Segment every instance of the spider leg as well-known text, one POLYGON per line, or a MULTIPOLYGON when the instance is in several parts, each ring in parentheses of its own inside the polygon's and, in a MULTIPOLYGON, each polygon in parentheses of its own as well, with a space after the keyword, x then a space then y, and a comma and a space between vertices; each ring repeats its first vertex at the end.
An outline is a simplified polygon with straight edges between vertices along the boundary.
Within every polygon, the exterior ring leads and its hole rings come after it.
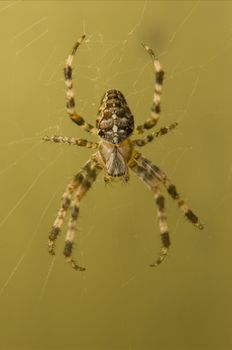
MULTIPOLYGON (((154 177, 162 183, 165 187, 169 195, 176 201, 178 205, 180 210, 184 213, 185 217, 196 227, 201 230, 205 227, 200 223, 198 218, 189 207, 177 191, 176 187, 170 180, 167 176, 161 169, 154 165, 148 160, 140 154, 138 153, 135 155, 136 159, 136 163, 135 168, 137 172, 139 177, 147 179, 154 177), (138 174, 141 172, 141 175, 138 174)), ((133 166, 133 162, 132 164, 131 166, 133 166)), ((131 169, 134 170, 134 168, 131 169)))
POLYGON ((140 139, 138 139, 132 140, 132 142, 135 146, 142 147, 151 142, 156 138, 160 136, 166 135, 166 134, 174 129, 175 129, 178 124, 179 123, 175 122, 170 125, 169 126, 160 128, 157 132, 153 132, 140 139))
POLYGON ((167 255, 170 244, 169 232, 168 229, 167 218, 165 210, 165 199, 160 190, 157 181, 154 180, 154 188, 150 188, 154 193, 155 205, 156 203, 158 221, 160 230, 162 247, 159 255, 157 260, 149 266, 153 267, 159 265, 164 259, 167 255))
POLYGON ((56 143, 63 143, 71 145, 75 145, 85 147, 94 149, 98 148, 98 143, 96 143, 83 139, 82 139, 71 137, 61 136, 54 135, 50 136, 47 136, 43 137, 43 141, 48 141, 56 143))
POLYGON ((57 238, 60 233, 62 224, 63 224, 66 214, 70 206, 72 195, 74 191, 80 184, 83 178, 83 176, 81 172, 79 172, 79 173, 75 175, 72 181, 67 186, 65 191, 62 196, 60 208, 58 212, 55 220, 48 237, 48 250, 51 255, 55 255, 55 243, 57 238))
POLYGON ((68 223, 68 227, 66 236, 65 241, 65 245, 63 253, 68 263, 70 263, 73 268, 82 271, 86 269, 78 265, 72 257, 72 251, 73 247, 77 221, 79 213, 80 202, 84 196, 91 187, 101 169, 96 159, 92 158, 91 160, 87 162, 83 169, 83 178, 80 184, 76 190, 74 194, 73 199, 70 206, 70 217, 68 223))
POLYGON ((155 77, 154 88, 153 103, 151 109, 151 113, 150 117, 146 120, 144 124, 136 126, 135 130, 135 134, 136 132, 140 134, 144 132, 146 130, 153 128, 157 123, 159 119, 160 115, 160 104, 163 82, 164 76, 164 72, 161 65, 159 61, 155 56, 154 52, 153 51, 149 46, 142 44, 143 45, 145 49, 151 57, 154 65, 154 73, 155 77))
POLYGON ((85 178, 85 174, 91 166, 91 165, 94 161, 93 160, 89 160, 79 172, 75 175, 73 179, 68 185, 63 195, 62 194, 61 204, 60 208, 58 212, 55 220, 48 237, 48 250, 51 255, 55 255, 55 246, 56 240, 61 231, 61 227, 63 223, 68 210, 71 204, 71 201, 75 190, 77 190, 82 182, 83 182, 85 178))
POLYGON ((67 112, 73 122, 82 127, 85 131, 93 133, 96 133, 96 130, 93 125, 90 124, 85 122, 84 118, 82 117, 76 112, 75 107, 75 103, 73 87, 72 78, 72 63, 77 49, 83 41, 85 39, 85 35, 82 35, 75 44, 70 55, 68 56, 64 69, 64 75, 66 90, 66 106, 67 112))
POLYGON ((169 235, 167 220, 165 209, 165 199, 160 190, 158 182, 154 174, 149 174, 147 170, 143 167, 135 159, 135 162, 129 166, 135 173, 146 185, 153 193, 154 195, 155 204, 157 209, 157 214, 160 231, 162 247, 158 257, 155 262, 150 265, 152 267, 159 265, 164 259, 167 255, 170 244, 170 240, 169 235))

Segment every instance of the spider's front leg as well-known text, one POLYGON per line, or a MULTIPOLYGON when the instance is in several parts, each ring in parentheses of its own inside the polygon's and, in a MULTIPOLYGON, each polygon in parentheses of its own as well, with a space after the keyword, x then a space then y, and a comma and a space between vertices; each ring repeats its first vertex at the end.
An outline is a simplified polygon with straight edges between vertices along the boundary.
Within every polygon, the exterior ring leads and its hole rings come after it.
POLYGON ((154 196, 155 203, 157 210, 158 224, 159 224, 161 239, 162 247, 158 257, 155 262, 149 265, 152 267, 159 265, 164 259, 167 256, 170 244, 169 232, 168 229, 167 218, 165 210, 165 199, 160 190, 158 182, 154 175, 148 174, 146 170, 140 165, 139 160, 140 155, 141 154, 137 153, 129 166, 135 173, 146 185, 152 192, 154 196))
POLYGON ((66 213, 70 208, 70 216, 68 224, 68 228, 66 237, 65 241, 64 254, 66 258, 67 262, 69 262, 73 268, 82 271, 85 269, 79 266, 72 258, 72 250, 74 239, 76 224, 78 218, 80 201, 90 188, 92 185, 101 169, 101 167, 95 157, 94 154, 91 159, 84 165, 80 172, 77 173, 72 181, 68 186, 62 198, 61 207, 58 213, 57 217, 51 230, 49 234, 49 240, 48 244, 50 253, 54 255, 55 242, 60 232, 66 213))
POLYGON ((64 75, 66 90, 66 104, 67 112, 73 122, 82 127, 85 131, 90 132, 95 134, 96 130, 93 125, 89 124, 90 123, 85 122, 84 118, 77 113, 75 109, 75 103, 73 87, 72 76, 72 65, 74 57, 78 47, 79 47, 85 38, 85 35, 82 35, 82 36, 76 43, 73 48, 71 53, 68 57, 64 68, 64 75))
POLYGON ((161 65, 159 61, 155 56, 154 52, 153 51, 149 46, 142 44, 143 45, 145 49, 151 57, 154 65, 154 71, 155 79, 154 86, 153 103, 151 109, 151 114, 144 124, 138 125, 135 129, 135 133, 142 133, 146 130, 148 130, 154 127, 157 123, 159 119, 160 115, 160 103, 163 83, 164 77, 164 72, 161 65))
POLYGON ((65 240, 64 254, 67 261, 74 269, 82 271, 86 269, 80 266, 76 262, 72 257, 72 251, 76 229, 76 225, 79 213, 80 202, 92 185, 101 169, 102 169, 95 157, 93 156, 92 160, 85 165, 84 169, 83 178, 73 197, 70 208, 70 217, 68 223, 68 228, 65 240))
POLYGON ((58 212, 55 220, 48 237, 48 251, 51 255, 55 255, 55 244, 58 237, 61 231, 61 228, 63 224, 65 217, 70 206, 71 200, 73 193, 78 187, 83 179, 83 175, 82 172, 78 172, 74 177, 72 181, 67 186, 65 191, 62 196, 60 208, 58 212))
POLYGON ((164 185, 168 193, 177 203, 179 208, 184 214, 187 219, 196 227, 201 230, 205 227, 200 223, 198 218, 189 207, 182 197, 180 195, 177 190, 175 185, 174 185, 163 171, 158 167, 153 164, 147 159, 144 157, 140 155, 141 156, 137 159, 138 163, 144 170, 147 174, 147 177, 154 177, 164 185))
POLYGON ((154 194, 156 203, 161 234, 162 243, 163 247, 162 248, 161 253, 157 261, 150 266, 155 266, 161 262, 167 254, 168 248, 170 243, 167 225, 166 218, 164 210, 164 198, 160 193, 158 185, 158 181, 162 183, 165 187, 170 196, 176 201, 180 209, 184 214, 187 219, 196 227, 201 230, 203 229, 203 225, 200 223, 198 218, 188 206, 179 194, 176 189, 175 185, 169 180, 164 172, 140 154, 136 152, 129 166, 135 173, 147 186, 154 194))

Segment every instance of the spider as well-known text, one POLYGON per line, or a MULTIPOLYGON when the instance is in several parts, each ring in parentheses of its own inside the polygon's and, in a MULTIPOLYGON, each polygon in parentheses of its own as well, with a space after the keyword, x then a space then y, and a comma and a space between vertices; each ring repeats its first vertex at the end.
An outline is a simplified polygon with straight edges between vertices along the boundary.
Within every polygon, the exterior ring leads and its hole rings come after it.
POLYGON ((67 231, 63 253, 67 261, 76 270, 84 271, 86 269, 81 266, 73 259, 72 254, 76 225, 79 213, 79 208, 81 200, 93 184, 102 169, 104 173, 104 179, 106 183, 118 178, 126 182, 129 180, 129 169, 133 171, 145 184, 153 194, 157 211, 162 246, 158 258, 149 266, 157 266, 163 261, 168 252, 170 241, 165 208, 165 199, 160 190, 160 183, 164 186, 168 193, 174 200, 187 219, 199 229, 203 229, 203 225, 199 222, 198 218, 188 206, 177 191, 176 187, 162 170, 144 157, 135 148, 142 147, 151 142, 157 137, 167 134, 177 126, 176 122, 155 132, 154 131, 146 136, 132 140, 129 138, 133 134, 142 134, 156 125, 160 116, 160 98, 163 84, 164 72, 160 63, 153 51, 149 46, 142 44, 145 49, 152 59, 154 67, 154 89, 153 100, 150 115, 143 124, 135 126, 133 116, 122 93, 115 89, 108 90, 102 98, 96 121, 96 127, 88 123, 76 112, 72 79, 72 64, 77 49, 85 38, 84 34, 76 43, 66 61, 64 69, 64 77, 66 89, 66 104, 67 112, 71 120, 86 131, 99 136, 101 140, 97 143, 83 139, 61 136, 45 136, 43 141, 50 141, 56 143, 62 143, 96 149, 96 151, 67 186, 61 200, 61 205, 48 237, 48 249, 50 254, 55 255, 55 244, 68 210, 71 214, 67 226, 67 231))

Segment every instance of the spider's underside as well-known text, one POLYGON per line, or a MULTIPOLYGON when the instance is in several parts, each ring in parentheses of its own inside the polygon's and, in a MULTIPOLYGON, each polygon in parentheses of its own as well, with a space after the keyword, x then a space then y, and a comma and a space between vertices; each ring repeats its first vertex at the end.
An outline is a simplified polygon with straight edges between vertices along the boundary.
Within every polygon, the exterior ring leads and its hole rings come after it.
POLYGON ((77 42, 74 47, 65 64, 64 73, 66 89, 66 108, 71 120, 88 132, 100 136, 100 142, 96 143, 86 140, 69 137, 57 136, 44 137, 44 141, 50 141, 58 143, 64 143, 96 149, 97 150, 86 163, 68 185, 62 197, 61 205, 54 223, 50 232, 48 245, 50 254, 54 254, 55 244, 57 238, 59 234, 67 212, 69 209, 70 214, 65 242, 64 253, 67 261, 71 264, 73 268, 82 271, 86 269, 78 265, 72 257, 72 251, 79 210, 80 201, 92 185, 100 171, 104 170, 104 181, 109 182, 116 178, 120 178, 125 181, 129 181, 129 168, 140 178, 153 193, 157 210, 158 221, 160 230, 162 247, 159 255, 156 261, 150 265, 155 266, 161 263, 167 254, 170 243, 166 216, 165 211, 165 201, 160 189, 160 183, 164 186, 169 194, 177 203, 180 209, 188 220, 194 224, 198 229, 203 229, 203 225, 199 222, 198 218, 187 205, 177 191, 175 186, 171 182, 163 171, 141 155, 136 149, 136 147, 142 147, 156 138, 165 134, 174 129, 178 123, 174 123, 167 127, 163 127, 156 132, 153 132, 142 138, 131 140, 130 137, 133 133, 142 134, 156 125, 158 121, 160 113, 160 98, 164 75, 160 62, 156 58, 152 49, 146 45, 142 45, 151 57, 154 65, 155 79, 153 99, 150 116, 142 125, 134 126, 134 118, 123 95, 120 91, 113 89, 108 90, 103 96, 96 121, 96 127, 90 124, 85 122, 84 118, 77 113, 75 109, 75 103, 72 82, 72 63, 76 50, 84 39, 84 34, 77 42))

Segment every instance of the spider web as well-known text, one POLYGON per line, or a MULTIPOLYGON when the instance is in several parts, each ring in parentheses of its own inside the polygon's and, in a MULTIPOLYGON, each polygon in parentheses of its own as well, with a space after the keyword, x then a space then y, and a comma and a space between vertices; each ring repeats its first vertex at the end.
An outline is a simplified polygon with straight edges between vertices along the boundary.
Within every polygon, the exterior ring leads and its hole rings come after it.
MULTIPOLYGON (((152 272, 156 277, 155 283, 168 285, 168 269, 178 269, 181 264, 189 264, 196 259, 196 251, 202 264, 208 243, 218 245, 216 229, 222 223, 225 231, 229 231, 226 209, 231 202, 231 184, 232 164, 229 149, 230 107, 228 77, 223 65, 229 65, 232 52, 231 25, 227 18, 222 22, 222 16, 228 7, 231 11, 231 5, 223 2, 219 5, 197 1, 185 3, 175 2, 176 16, 172 19, 173 3, 147 2, 136 2, 117 5, 111 1, 113 10, 107 7, 106 12, 118 19, 120 11, 129 11, 133 5, 133 16, 120 16, 119 27, 112 26, 108 17, 102 17, 104 3, 100 2, 96 14, 107 22, 104 26, 96 25, 88 11, 88 6, 81 2, 60 2, 58 19, 51 16, 53 3, 34 2, 34 6, 28 2, 15 1, 1 3, 0 10, 4 31, 2 63, 5 99, 1 108, 2 112, 1 165, 0 171, 3 201, 0 220, 2 259, 2 269, 0 283, 0 302, 9 306, 16 290, 20 297, 14 306, 27 301, 33 306, 33 317, 37 317, 56 287, 61 288, 60 279, 68 285, 73 283, 79 299, 78 307, 82 316, 85 309, 81 304, 85 304, 91 293, 91 287, 100 278, 105 293, 112 292, 111 287, 104 281, 111 272, 116 270, 116 278, 112 287, 120 292, 123 299, 138 281, 149 281, 153 287, 150 275, 146 268, 158 253, 160 244, 158 229, 155 218, 152 196, 133 175, 128 186, 118 183, 105 187, 101 174, 81 205, 81 216, 78 223, 77 244, 74 253, 88 269, 86 273, 77 275, 65 265, 62 255, 63 239, 65 227, 57 244, 57 254, 55 258, 48 258, 46 250, 47 233, 51 226, 59 206, 60 197, 67 183, 91 155, 91 151, 58 145, 41 143, 42 136, 55 134, 93 139, 71 123, 65 113, 64 84, 62 73, 64 61, 78 35, 87 33, 87 39, 78 50, 74 64, 74 88, 78 112, 93 124, 101 97, 108 88, 116 88, 123 91, 137 123, 142 123, 149 115, 153 88, 152 63, 140 43, 145 42, 156 50, 165 71, 164 93, 161 102, 162 113, 158 128, 178 120, 179 125, 176 131, 141 150, 145 156, 164 169, 180 191, 209 227, 203 238, 184 222, 171 201, 167 200, 167 211, 173 247, 161 270, 152 272), (77 26, 71 21, 58 33, 61 39, 57 39, 58 20, 63 20, 71 16, 70 11, 79 9, 80 13, 77 26), (218 7, 219 15, 203 18, 208 6, 218 7), (23 21, 20 15, 25 10, 29 16, 23 21), (26 296, 20 295, 26 287, 26 296), (219 151, 223 151, 224 157, 220 158, 219 151), (198 22, 202 30, 199 37, 198 22), (8 23, 16 22, 10 29, 8 23), (192 249, 186 252, 186 245, 192 249), (192 232, 188 236, 184 231, 192 232)), ((136 348, 130 317, 123 319, 126 349, 136 348)), ((2 348, 9 348, 6 342, 2 348)))

